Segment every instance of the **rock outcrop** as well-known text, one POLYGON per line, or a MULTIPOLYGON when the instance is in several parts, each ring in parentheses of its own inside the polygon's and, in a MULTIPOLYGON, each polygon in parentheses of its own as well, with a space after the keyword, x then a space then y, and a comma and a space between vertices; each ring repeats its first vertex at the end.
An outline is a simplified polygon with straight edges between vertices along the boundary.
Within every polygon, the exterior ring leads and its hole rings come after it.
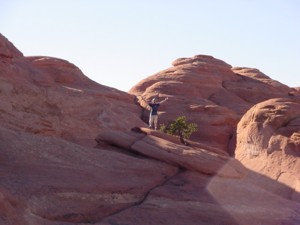
POLYGON ((203 148, 187 147, 147 134, 127 131, 101 131, 97 139, 100 145, 104 142, 111 147, 89 148, 56 138, 0 128, 0 137, 1 161, 0 165, 1 174, 0 222, 5 225, 21 224, 25 225, 86 224, 150 224, 227 224, 296 224, 300 222, 299 213, 300 202, 292 200, 290 196, 294 193, 290 188, 246 169, 238 161, 227 156, 213 153, 203 148))
POLYGON ((118 223, 131 224, 138 224, 143 223, 150 214, 154 220, 145 224, 183 224, 185 220, 190 224, 257 224, 261 223, 266 224, 292 223, 298 220, 298 216, 295 215, 286 217, 286 213, 281 212, 281 203, 286 204, 286 203, 278 201, 276 195, 285 201, 293 195, 300 195, 293 190, 272 180, 244 168, 237 160, 233 159, 227 155, 221 154, 207 150, 205 147, 193 146, 188 147, 159 138, 159 132, 152 131, 151 133, 146 129, 141 129, 139 133, 111 131, 102 131, 97 138, 98 143, 106 142, 136 154, 141 157, 157 160, 168 164, 178 168, 178 173, 170 179, 163 185, 150 192, 146 200, 138 207, 134 207, 106 220, 108 222, 114 221, 118 223), (277 218, 268 218, 263 215, 265 210, 271 210, 269 214, 277 214, 277 218), (233 196, 237 194, 243 198, 242 202, 234 200, 233 196), (213 219, 212 212, 217 212, 217 216, 213 219), (174 217, 170 218, 167 215, 173 212, 174 217), (219 209, 225 209, 226 213, 219 209), (285 214, 284 218, 278 219, 285 214), (229 181, 227 189, 225 187, 229 181), (245 206, 245 202, 250 205, 245 206), (137 219, 135 215, 140 215, 137 219))
MULTIPOLYGON (((236 125, 245 112, 255 104, 268 99, 278 97, 286 97, 292 89, 285 85, 273 80, 258 70, 247 68, 234 68, 222 61, 209 56, 202 55, 198 55, 191 58, 181 58, 174 61, 173 66, 149 77, 141 81, 132 88, 130 92, 138 97, 143 107, 146 105, 140 100, 139 96, 142 96, 149 101, 154 97, 169 97, 169 101, 165 103, 161 107, 160 123, 168 123, 169 120, 173 120, 180 116, 185 115, 189 121, 198 124, 199 130, 190 139, 228 151, 230 145, 234 146, 231 142, 235 136, 236 125)), ((148 110, 144 110, 144 121, 147 122, 148 118, 148 110)))
MULTIPOLYGON (((268 114, 266 110, 259 115, 271 116, 266 124, 267 135, 262 143, 269 142, 287 155, 283 160, 287 159, 291 156, 298 157, 299 137, 297 96, 287 87, 271 80, 259 72, 245 69, 235 69, 239 75, 227 64, 220 60, 205 56, 175 60, 174 67, 133 88, 132 93, 145 95, 148 99, 159 94, 155 91, 168 90, 161 93, 160 97, 169 96, 170 100, 161 107, 168 112, 162 115, 166 121, 181 112, 190 115, 188 119, 198 121, 200 126, 200 134, 205 134, 207 138, 202 140, 197 135, 186 147, 175 137, 145 128, 146 124, 141 119, 141 109, 135 100, 135 96, 96 83, 87 78, 76 66, 64 60, 51 57, 25 57, 4 36, 0 36, 0 225, 73 225, 77 224, 114 225, 170 225, 182 224, 195 225, 238 225, 261 224, 267 225, 300 224, 300 201, 298 183, 289 182, 285 180, 295 178, 297 170, 292 173, 287 173, 288 167, 298 168, 298 161, 286 161, 286 166, 281 168, 280 182, 262 175, 260 170, 253 172, 228 154, 226 150, 230 138, 241 116, 258 101, 265 100, 259 94, 252 100, 250 87, 255 90, 255 84, 272 92, 264 97, 289 95, 290 99, 274 101, 277 108, 268 114)), ((248 149, 243 145, 245 135, 260 135, 261 130, 251 133, 250 128, 238 133, 239 147, 236 154, 248 149)), ((242 122, 247 127, 252 127, 252 123, 242 122)), ((261 149, 261 155, 270 150, 261 149)), ((279 150, 275 149, 271 155, 279 150)))
POLYGON ((1 126, 20 131, 21 130, 32 133, 58 137, 87 146, 92 146, 96 145, 95 138, 99 130, 104 128, 113 129, 123 129, 127 130, 134 126, 141 126, 144 124, 140 119, 140 108, 135 104, 133 96, 121 91, 98 84, 88 78, 74 65, 64 60, 48 57, 25 57, 4 37, 0 35, 0 70, 1 74, 0 93, 1 114, 0 119, 1 126))
POLYGON ((149 190, 164 183, 167 178, 172 176, 178 171, 175 167, 158 161, 128 156, 123 154, 80 146, 57 138, 30 134, 19 131, 11 131, 1 128, 0 133, 1 140, 0 144, 1 154, 0 166, 1 170, 0 209, 0 223, 12 225, 19 224, 27 225, 48 224, 90 223, 99 222, 104 218, 142 202, 149 190), (16 224, 12 221, 21 221, 16 224))
POLYGON ((272 99, 258 104, 253 107, 246 113, 238 124, 237 133, 237 145, 235 153, 237 159, 241 161, 248 168, 257 172, 268 176, 300 192, 300 180, 299 176, 300 172, 300 100, 292 99, 272 99))

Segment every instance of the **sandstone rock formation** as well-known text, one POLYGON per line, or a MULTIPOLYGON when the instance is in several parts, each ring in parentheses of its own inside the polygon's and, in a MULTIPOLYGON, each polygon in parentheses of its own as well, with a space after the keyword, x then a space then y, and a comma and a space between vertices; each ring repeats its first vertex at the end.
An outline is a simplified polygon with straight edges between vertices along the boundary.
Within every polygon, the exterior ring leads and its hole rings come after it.
MULTIPOLYGON (((163 115, 165 119, 171 119, 169 109, 174 109, 173 116, 178 112, 189 112, 190 119, 200 120, 207 131, 207 140, 198 142, 191 141, 189 146, 181 145, 177 138, 145 128, 146 124, 140 118, 141 110, 134 100, 134 96, 96 83, 90 80, 74 65, 64 60, 50 57, 25 57, 4 36, 0 36, 0 225, 73 225, 77 224, 114 225, 170 225, 182 224, 197 225, 246 225, 253 224, 276 225, 300 223, 300 198, 294 183, 281 183, 246 168, 237 160, 230 157, 225 149, 240 117, 253 105, 264 98, 258 95, 252 101, 250 87, 254 88, 257 83, 279 97, 290 92, 289 88, 277 83, 264 82, 269 79, 255 71, 253 77, 249 78, 242 73, 253 74, 252 70, 237 69, 241 75, 237 75, 228 64, 210 57, 197 56, 191 59, 181 59, 174 62, 175 66, 157 80, 155 75, 153 85, 145 85, 149 95, 162 87, 170 88, 168 93, 161 92, 161 97, 169 95, 170 101, 164 106, 168 113, 163 115), (182 92, 177 96, 180 84, 184 84, 189 81, 189 88, 183 85, 184 91, 191 94, 190 98, 182 92), (203 90, 197 90, 199 84, 204 83, 203 90), (170 82, 176 73, 178 80, 170 82), (199 71, 204 77, 198 76, 199 71)), ((298 120, 291 116, 298 108, 292 103, 288 103, 292 110, 285 116, 291 122, 272 138, 273 145, 284 147, 288 154, 297 156, 298 135, 283 136, 292 132, 297 134, 298 120)), ((275 118, 273 125, 281 126, 281 122, 275 118)), ((289 160, 289 165, 296 169, 297 164, 289 160)), ((144 93, 137 88, 134 93, 144 93)), ((286 173, 291 179, 293 174, 286 173)))
MULTIPOLYGON (((275 81, 256 69, 244 68, 234 68, 222 61, 209 56, 202 55, 198 55, 191 58, 181 58, 174 61, 173 66, 149 77, 141 81, 130 90, 130 93, 139 96, 143 95, 145 99, 150 100, 154 97, 169 97, 169 101, 165 103, 161 107, 160 123, 168 123, 168 121, 184 115, 192 122, 198 124, 199 131, 192 136, 191 139, 217 147, 227 151, 236 129, 236 125, 244 113, 255 104, 268 99, 278 97, 286 97, 292 89, 287 86, 275 81)), ((144 110, 144 121, 147 122, 148 114, 148 110, 144 110)), ((140 101, 144 108, 145 104, 140 101)))
POLYGON ((58 223, 62 224, 75 223, 90 223, 100 221, 105 217, 142 201, 149 190, 165 181, 167 177, 172 176, 177 170, 172 166, 157 161, 127 156, 123 154, 84 147, 56 138, 11 131, 0 128, 1 146, 1 195, 0 206, 4 205, 4 210, 0 211, 0 224, 14 224, 11 219, 22 221, 18 224, 54 224, 58 223))
POLYGON ((295 97, 293 96, 298 97, 300 96, 300 87, 295 87, 295 89, 294 87, 290 93, 289 91, 289 95, 295 97))
POLYGON ((189 147, 181 145, 159 138, 159 132, 152 131, 150 135, 147 129, 142 129, 140 133, 109 131, 102 131, 97 138, 98 143, 106 142, 134 153, 141 157, 158 160, 178 168, 177 174, 172 177, 163 185, 157 187, 149 193, 143 204, 129 209, 105 220, 106 224, 113 224, 112 222, 128 224, 184 224, 186 220, 190 224, 269 224, 294 223, 300 219, 296 214, 286 217, 287 212, 283 212, 282 203, 286 206, 287 202, 285 202, 292 194, 299 195, 293 190, 272 180, 254 173, 246 169, 236 160, 228 156, 219 154, 211 151, 204 148, 195 146, 189 147), (277 216, 275 218, 264 217, 269 209, 269 213, 277 216), (148 222, 147 219, 149 216, 154 219, 148 222), (236 194, 241 201, 234 198, 236 194), (281 200, 277 199, 279 194, 281 200), (172 217, 167 216, 172 213, 172 217), (216 217, 212 216, 216 213, 216 217), (221 212, 225 209, 226 212, 221 212))
POLYGON ((237 133, 237 137, 236 158, 242 162, 248 168, 270 177, 289 186, 299 192, 300 192, 300 113, 300 100, 292 99, 272 99, 258 104, 253 107, 246 113, 238 124, 237 133))
POLYGON ((100 144, 106 142, 116 149, 98 149, 85 147, 56 138, 0 128, 1 170, 0 222, 4 225, 20 224, 36 225, 40 224, 51 225, 60 224, 64 225, 77 224, 143 224, 147 225, 162 224, 241 224, 296 224, 300 222, 299 213, 300 202, 292 201, 290 197, 293 190, 272 180, 254 173, 246 169, 237 161, 228 156, 220 155, 211 152, 203 148, 196 148, 179 145, 151 135, 126 131, 101 131, 97 140, 100 144))
POLYGON ((133 126, 141 126, 144 124, 140 119, 140 109, 134 102, 134 97, 124 92, 98 84, 89 79, 74 65, 64 60, 48 57, 25 57, 4 37, 0 35, 0 70, 1 74, 0 93, 1 114, 0 119, 1 126, 16 130, 24 130, 28 132, 59 137, 87 146, 93 146, 97 143, 94 140, 99 130, 103 128, 118 129, 129 129, 133 126))
MULTIPOLYGON (((202 143, 222 149, 234 155, 236 138, 238 142, 236 150, 236 157, 249 168, 283 183, 298 191, 299 155, 295 153, 300 151, 298 133, 300 129, 296 122, 287 124, 291 120, 297 121, 299 109, 298 103, 291 104, 290 101, 299 101, 299 88, 290 88, 272 79, 256 69, 240 67, 232 67, 224 62, 209 56, 198 55, 194 57, 175 60, 173 66, 143 80, 131 89, 130 93, 143 96, 148 99, 157 96, 168 96, 170 100, 162 106, 161 121, 166 124, 168 120, 184 115, 199 126, 199 132, 191 138, 202 143), (264 108, 259 111, 250 111, 243 117, 238 129, 238 136, 236 136, 236 125, 244 114, 254 105, 269 99, 282 98, 287 98, 281 101, 271 100, 265 103, 270 112, 266 112, 264 108), (277 123, 281 119, 281 124, 274 125, 268 125, 263 119, 273 120, 277 123), (259 156, 249 159, 249 151, 257 153, 259 156), (280 126, 287 127, 285 130, 286 134, 278 133, 276 129, 284 130, 280 126), (284 149, 290 149, 294 149, 292 154, 286 154, 284 149), (256 112, 261 121, 256 121, 256 112)), ((260 109, 261 105, 257 105, 252 110, 260 109)), ((145 109, 144 119, 148 117, 145 109)), ((145 107, 145 103, 141 101, 141 106, 145 107)))

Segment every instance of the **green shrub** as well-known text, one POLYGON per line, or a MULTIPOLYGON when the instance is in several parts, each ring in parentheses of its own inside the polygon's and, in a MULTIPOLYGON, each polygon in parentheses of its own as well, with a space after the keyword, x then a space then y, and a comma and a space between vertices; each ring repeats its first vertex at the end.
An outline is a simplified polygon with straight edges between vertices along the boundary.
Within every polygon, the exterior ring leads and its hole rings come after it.
POLYGON ((197 124, 193 123, 188 123, 185 116, 180 116, 182 117, 178 117, 175 121, 170 121, 167 125, 163 124, 160 125, 160 130, 165 133, 179 137, 181 142, 185 144, 187 144, 184 139, 189 139, 190 135, 194 132, 197 131, 198 127, 197 124))

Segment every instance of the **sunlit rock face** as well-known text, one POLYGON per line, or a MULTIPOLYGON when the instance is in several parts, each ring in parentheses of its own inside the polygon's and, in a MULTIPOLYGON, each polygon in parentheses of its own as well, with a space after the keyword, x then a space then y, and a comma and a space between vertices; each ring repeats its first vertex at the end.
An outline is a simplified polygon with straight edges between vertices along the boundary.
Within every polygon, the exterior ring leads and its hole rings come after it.
POLYGON ((136 95, 145 109, 143 113, 144 121, 148 120, 148 111, 145 104, 139 96, 142 96, 149 101, 154 97, 158 97, 158 100, 163 100, 166 96, 170 99, 160 107, 160 123, 166 123, 180 116, 186 116, 189 121, 196 123, 199 127, 198 131, 191 138, 191 139, 232 152, 234 147, 235 137, 236 125, 245 112, 255 104, 268 99, 278 97, 286 97, 292 89, 272 79, 256 69, 237 67, 233 68, 228 64, 223 61, 210 56, 202 55, 198 55, 190 58, 181 58, 174 61, 173 66, 149 77, 141 81, 130 89, 130 93, 136 95))
MULTIPOLYGON (((162 95, 171 97, 164 107, 182 108, 198 119, 201 114, 204 129, 205 121, 209 121, 207 141, 189 141, 189 145, 183 145, 176 137, 145 128, 147 126, 141 119, 142 110, 134 95, 122 92, 96 83, 87 78, 78 67, 67 61, 51 57, 26 57, 0 34, 0 225, 74 225, 82 224, 111 225, 156 225, 183 224, 194 225, 205 224, 209 225, 290 224, 300 224, 300 207, 299 192, 289 183, 284 184, 248 169, 237 160, 229 156, 224 146, 226 138, 234 128, 240 117, 254 102, 248 102, 244 107, 242 99, 238 104, 228 100, 221 103, 214 102, 224 94, 238 100, 237 94, 231 95, 227 89, 234 90, 233 82, 244 82, 242 76, 231 72, 230 66, 220 60, 205 56, 197 56, 191 59, 181 59, 174 62, 175 67, 190 68, 188 64, 192 62, 198 71, 215 71, 210 82, 216 87, 211 90, 208 84, 206 91, 215 90, 208 96, 204 90, 200 98, 182 96, 186 101, 167 93, 162 95), (229 134, 224 134, 220 131, 215 135, 218 139, 213 139, 213 124, 229 134), (214 94, 218 87, 222 90, 219 94, 214 94), (218 75, 221 70, 226 77, 218 75), (197 105, 192 99, 197 98, 197 105), (172 105, 176 100, 178 105, 172 105), (200 64, 205 68, 198 68, 200 64)), ((287 141, 293 145, 286 145, 286 151, 292 154, 298 147, 298 135, 292 135, 287 141)), ((291 133, 298 122, 289 117, 292 122, 283 133, 291 133)), ((274 144, 285 145, 274 137, 274 144)), ((246 91, 241 95, 245 98, 250 97, 246 91)), ((171 115, 167 109, 165 116, 171 115)), ((179 88, 176 83, 175 90, 179 88)))
POLYGON ((93 146, 97 143, 94 140, 99 130, 103 128, 120 129, 128 130, 133 126, 141 125, 145 124, 140 119, 140 108, 134 103, 134 96, 121 91, 98 84, 88 78, 81 72, 79 68, 65 60, 49 57, 25 57, 4 37, 0 35, 0 70, 1 74, 0 93, 1 113, 0 122, 2 126, 15 130, 21 130, 32 133, 59 137, 76 143, 88 146, 93 146))
POLYGON ((237 145, 235 153, 237 159, 241 161, 244 165, 250 169, 270 177, 293 188, 299 192, 300 184, 299 174, 300 172, 300 101, 296 99, 272 99, 258 104, 253 107, 246 113, 238 124, 237 133, 237 145))

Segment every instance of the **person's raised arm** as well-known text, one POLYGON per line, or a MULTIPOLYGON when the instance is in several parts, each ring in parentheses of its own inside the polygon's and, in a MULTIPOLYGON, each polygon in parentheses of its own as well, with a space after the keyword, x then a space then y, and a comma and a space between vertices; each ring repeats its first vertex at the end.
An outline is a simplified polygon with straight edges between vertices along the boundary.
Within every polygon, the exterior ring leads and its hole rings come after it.
POLYGON ((168 97, 166 98, 160 102, 158 103, 161 104, 168 100, 168 97))

